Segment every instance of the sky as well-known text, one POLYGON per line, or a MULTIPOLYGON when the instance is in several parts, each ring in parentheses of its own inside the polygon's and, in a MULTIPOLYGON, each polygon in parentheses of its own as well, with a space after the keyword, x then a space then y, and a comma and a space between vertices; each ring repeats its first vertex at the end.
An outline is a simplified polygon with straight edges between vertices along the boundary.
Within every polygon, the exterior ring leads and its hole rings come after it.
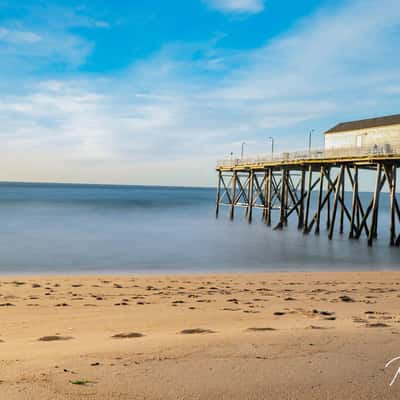
POLYGON ((269 154, 271 145, 268 137, 274 137, 276 152, 307 149, 309 131, 313 129, 313 147, 323 147, 323 132, 339 122, 376 116, 400 113, 400 2, 396 0, 150 0, 143 1, 102 0, 0 0, 0 181, 27 181, 204 186, 216 185, 215 160, 241 154, 241 142, 246 142, 244 155, 269 154))

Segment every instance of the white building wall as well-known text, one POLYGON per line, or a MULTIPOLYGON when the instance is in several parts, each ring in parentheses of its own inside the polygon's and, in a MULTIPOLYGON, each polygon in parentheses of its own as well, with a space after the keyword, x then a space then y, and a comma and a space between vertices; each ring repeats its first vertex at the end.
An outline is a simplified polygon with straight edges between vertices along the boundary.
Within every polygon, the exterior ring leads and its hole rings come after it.
POLYGON ((394 145, 400 146, 400 123, 399 125, 395 125, 357 130, 344 132, 330 133, 325 134, 325 148, 330 149, 348 147, 369 147, 373 148, 375 145, 380 146, 388 144, 393 146, 394 145))

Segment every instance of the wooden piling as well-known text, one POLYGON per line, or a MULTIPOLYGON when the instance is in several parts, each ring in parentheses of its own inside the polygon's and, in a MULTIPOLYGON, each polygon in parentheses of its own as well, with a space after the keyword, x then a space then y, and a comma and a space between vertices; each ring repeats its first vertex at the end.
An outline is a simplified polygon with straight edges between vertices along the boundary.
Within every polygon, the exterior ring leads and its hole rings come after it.
POLYGON ((375 236, 377 228, 376 226, 377 220, 378 208, 379 200, 379 196, 381 189, 380 185, 381 181, 381 175, 382 165, 379 161, 377 164, 376 177, 375 187, 373 200, 372 209, 371 224, 368 237, 368 246, 372 246, 375 236))
MULTIPOLYGON (((352 178, 353 179, 352 186, 352 205, 351 216, 350 227, 349 238, 352 239, 354 238, 354 226, 356 222, 356 215, 358 211, 358 167, 356 164, 354 167, 354 174, 352 178)), ((350 177, 351 175, 350 168, 348 168, 348 173, 350 177)), ((359 222, 359 218, 358 216, 357 223, 358 224, 359 222)), ((358 230, 358 226, 357 224, 357 228, 358 230)))
POLYGON ((396 211, 395 207, 396 201, 396 192, 397 168, 396 164, 393 164, 391 170, 391 176, 390 201, 390 245, 393 246, 395 245, 396 237, 396 211))
POLYGON ((252 221, 253 203, 254 189, 253 184, 254 186, 254 172, 253 169, 250 173, 249 187, 248 204, 247 212, 248 222, 251 223, 252 221))
POLYGON ((320 183, 318 197, 318 201, 316 219, 316 223, 315 234, 319 235, 320 231, 320 220, 322 204, 322 200, 324 184, 324 166, 320 166, 320 183))
POLYGON ((289 177, 290 171, 289 169, 285 169, 284 177, 285 183, 284 203, 284 225, 287 226, 288 224, 287 216, 287 212, 289 201, 289 193, 290 189, 289 184, 289 177))
POLYGON ((285 168, 282 168, 281 173, 281 192, 280 199, 281 197, 280 206, 280 219, 279 228, 282 229, 284 224, 285 224, 285 212, 286 202, 285 198, 286 190, 286 172, 285 168))
POLYGON ((272 176, 273 172, 272 168, 269 168, 268 171, 268 179, 267 186, 268 184, 267 193, 267 209, 266 222, 267 226, 271 226, 271 222, 272 202, 272 181, 273 177, 272 176))
POLYGON ((264 200, 263 207, 262 219, 265 224, 267 216, 267 211, 268 193, 268 183, 267 185, 268 177, 268 171, 266 168, 264 171, 264 175, 263 182, 264 180, 263 192, 263 196, 264 200))
POLYGON ((218 176, 217 194, 216 197, 216 217, 217 219, 219 215, 220 197, 221 181, 222 175, 222 171, 219 171, 218 176))
POLYGON ((237 173, 238 172, 234 171, 232 176, 231 191, 231 200, 230 215, 230 219, 233 220, 234 218, 234 214, 236 199, 236 187, 237 173))
POLYGON ((338 178, 339 176, 338 180, 336 184, 334 200, 333 204, 332 215, 330 223, 329 233, 328 236, 329 240, 332 240, 333 236, 334 229, 336 217, 338 202, 340 194, 341 185, 342 185, 344 166, 343 168, 343 164, 340 168, 338 178))
POLYGON ((306 172, 304 168, 301 169, 300 186, 300 202, 299 206, 298 225, 298 229, 302 229, 304 225, 304 202, 305 182, 305 176, 306 172))
MULTIPOLYGON (((330 195, 330 191, 327 199, 326 212, 326 230, 329 230, 330 228, 330 222, 331 206, 330 195)), ((330 169, 329 166, 326 170, 327 182, 330 178, 330 169)), ((327 192, 329 189, 329 181, 327 184, 327 192)))
POLYGON ((342 201, 341 204, 340 223, 339 233, 342 234, 343 234, 344 230, 344 222, 345 202, 345 186, 346 178, 343 169, 343 174, 341 186, 341 197, 342 201))
POLYGON ((306 206, 304 222, 304 226, 303 233, 307 234, 308 232, 307 228, 308 226, 310 207, 311 198, 312 192, 312 167, 310 164, 308 171, 308 186, 307 193, 306 206))

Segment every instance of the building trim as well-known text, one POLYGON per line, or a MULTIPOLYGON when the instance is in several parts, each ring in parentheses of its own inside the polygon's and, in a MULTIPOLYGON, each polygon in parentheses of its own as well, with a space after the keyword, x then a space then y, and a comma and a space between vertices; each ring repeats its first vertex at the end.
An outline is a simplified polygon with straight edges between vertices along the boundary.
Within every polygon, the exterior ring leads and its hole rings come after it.
POLYGON ((400 125, 400 114, 396 114, 394 115, 386 116, 355 121, 351 121, 337 124, 337 125, 325 132, 325 134, 343 133, 348 132, 361 131, 366 129, 375 128, 394 126, 400 125))

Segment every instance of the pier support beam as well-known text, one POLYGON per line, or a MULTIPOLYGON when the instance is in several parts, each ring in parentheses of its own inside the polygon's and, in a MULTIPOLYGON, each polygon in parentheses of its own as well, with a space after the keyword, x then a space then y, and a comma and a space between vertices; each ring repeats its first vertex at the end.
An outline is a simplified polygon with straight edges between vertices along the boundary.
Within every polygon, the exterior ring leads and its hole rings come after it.
POLYGON ((320 183, 318 197, 317 211, 316 218, 316 223, 315 234, 319 235, 320 231, 320 219, 322 207, 322 200, 324 184, 324 166, 320 166, 320 183))
POLYGON ((280 205, 280 221, 278 227, 278 229, 282 229, 286 221, 286 188, 287 184, 286 179, 286 170, 282 167, 281 174, 281 184, 280 205))
POLYGON ((260 186, 263 188, 263 197, 264 201, 263 202, 263 206, 262 219, 265 224, 267 218, 268 198, 268 170, 266 169, 265 168, 264 173, 263 182, 265 184, 260 186))
POLYGON ((329 166, 326 170, 325 176, 327 177, 327 190, 329 193, 329 195, 327 199, 327 203, 326 220, 326 230, 329 230, 330 228, 330 224, 331 204, 330 193, 331 193, 329 190, 330 172, 330 168, 329 166))
POLYGON ((301 169, 300 184, 300 202, 299 206, 298 225, 298 230, 303 229, 304 223, 304 201, 305 185, 306 173, 304 169, 304 168, 301 169))
POLYGON ((373 240, 376 237, 377 233, 377 226, 378 214, 379 196, 382 188, 381 185, 381 179, 382 167, 381 163, 378 163, 377 166, 376 178, 374 194, 373 200, 372 211, 371 224, 369 233, 368 238, 368 246, 372 246, 373 240))
POLYGON ((234 218, 236 206, 245 208, 247 221, 252 223, 254 209, 260 209, 263 222, 270 227, 273 221, 273 210, 280 210, 276 214, 278 221, 273 229, 283 229, 291 220, 295 220, 298 228, 306 234, 315 229, 315 234, 320 234, 323 216, 325 212, 329 240, 333 238, 336 223, 338 223, 337 231, 343 233, 349 226, 348 235, 349 239, 358 239, 365 233, 369 247, 371 246, 378 233, 380 202, 380 194, 387 181, 390 196, 389 219, 390 246, 400 246, 400 233, 397 225, 400 224, 400 207, 396 197, 397 183, 397 169, 400 164, 400 160, 389 158, 365 162, 345 161, 325 162, 305 161, 298 164, 258 165, 254 167, 245 166, 241 170, 236 164, 231 170, 224 168, 218 171, 218 182, 215 214, 218 219, 221 204, 229 207, 230 220, 234 218), (359 186, 360 172, 373 170, 376 174, 374 190, 371 201, 367 204, 361 201, 359 186), (346 195, 345 186, 347 180, 352 190, 351 205, 346 195), (297 214, 296 218, 289 219, 293 213, 297 214), (318 187, 314 197, 312 191, 318 187))
MULTIPOLYGON (((356 164, 354 167, 354 175, 355 176, 351 177, 351 172, 349 167, 347 167, 348 174, 350 179, 352 179, 352 205, 351 216, 350 227, 349 238, 352 239, 354 238, 354 232, 355 228, 356 216, 359 215, 359 211, 358 186, 358 167, 356 164)), ((358 230, 359 219, 358 217, 357 222, 356 226, 358 230)))
POLYGON ((216 203, 216 218, 218 218, 219 214, 220 199, 221 183, 222 173, 220 170, 218 173, 218 184, 217 188, 216 203))
MULTIPOLYGON (((398 218, 400 221, 400 210, 398 205, 396 196, 397 176, 397 163, 394 162, 390 163, 386 163, 382 164, 385 177, 388 183, 390 200, 390 206, 389 210, 390 214, 389 224, 390 246, 400 246, 400 235, 398 239, 396 236, 396 222, 398 218)), ((378 225, 378 221, 376 221, 376 226, 378 225)), ((379 209, 379 201, 378 203, 378 211, 379 209)))
POLYGON ((266 222, 267 226, 271 226, 271 222, 272 204, 272 188, 273 188, 272 184, 273 176, 273 172, 272 168, 268 168, 268 180, 266 184, 267 186, 267 197, 266 222))
POLYGON ((234 218, 234 213, 236 202, 236 189, 237 173, 238 172, 234 171, 232 176, 231 197, 230 217, 231 220, 235 219, 234 218))
POLYGON ((342 201, 341 205, 340 222, 340 228, 339 230, 340 234, 343 234, 344 230, 344 220, 345 200, 345 187, 346 177, 343 168, 343 175, 341 185, 341 197, 342 201))
POLYGON ((386 171, 386 167, 385 169, 386 175, 389 182, 390 191, 390 245, 393 246, 396 244, 396 192, 397 168, 395 164, 393 164, 390 169, 391 170, 386 171), (389 181, 388 176, 392 177, 389 181))
POLYGON ((335 193, 333 205, 332 216, 330 223, 330 225, 328 237, 331 241, 333 237, 333 235, 335 223, 338 204, 339 199, 340 195, 340 191, 343 179, 343 173, 344 169, 343 164, 340 168, 338 177, 338 181, 337 181, 335 193))
POLYGON ((249 193, 248 198, 248 203, 247 214, 248 222, 251 223, 252 221, 253 206, 254 196, 254 171, 251 171, 249 174, 249 182, 248 189, 249 193))
POLYGON ((308 183, 307 196, 305 213, 303 233, 308 234, 308 228, 307 230, 308 225, 310 208, 311 199, 312 191, 312 176, 313 170, 312 172, 312 167, 310 164, 308 171, 308 183))

